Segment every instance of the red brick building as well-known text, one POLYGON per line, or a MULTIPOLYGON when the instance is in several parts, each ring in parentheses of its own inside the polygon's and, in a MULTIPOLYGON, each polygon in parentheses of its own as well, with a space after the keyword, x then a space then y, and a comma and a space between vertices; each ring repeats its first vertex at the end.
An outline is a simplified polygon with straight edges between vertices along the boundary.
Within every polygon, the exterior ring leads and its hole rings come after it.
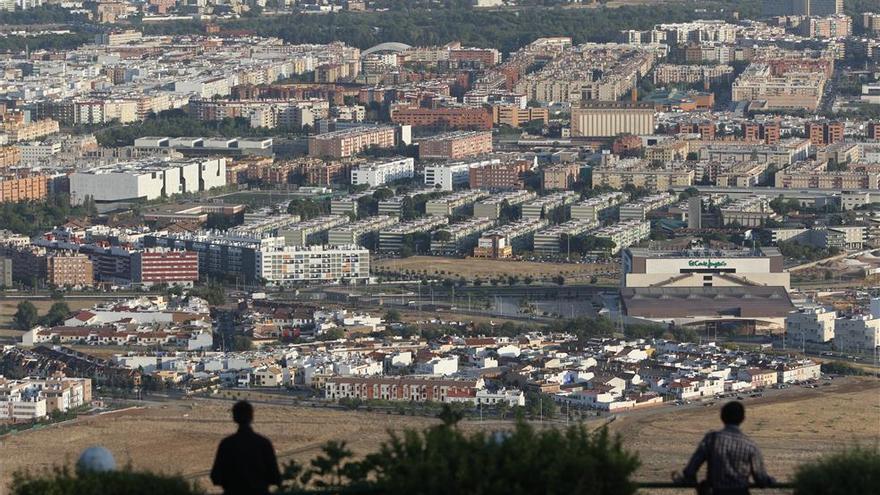
POLYGON ((151 250, 133 253, 131 257, 131 279, 133 284, 138 284, 149 286, 157 284, 180 285, 191 285, 199 279, 199 264, 198 253, 191 251, 177 251, 162 249, 151 250))
POLYGON ((477 132, 457 131, 424 138, 419 141, 419 159, 459 159, 471 156, 476 156, 492 152, 492 132, 477 132))
POLYGON ((396 124, 409 125, 413 127, 441 127, 445 126, 453 129, 476 130, 490 130, 492 126, 492 114, 490 110, 482 107, 444 107, 438 108, 405 107, 401 108, 392 108, 391 113, 391 120, 396 124))
POLYGON ((474 167, 469 169, 469 184, 471 189, 505 190, 516 189, 522 189, 524 186, 522 175, 531 168, 531 162, 523 160, 504 163, 493 164, 482 167, 474 167))
POLYGON ((876 140, 880 139, 880 123, 874 122, 870 122, 867 127, 867 138, 871 140, 876 140))
POLYGON ((823 146, 838 143, 844 141, 844 123, 836 121, 814 121, 808 122, 805 126, 805 133, 810 140, 812 145, 817 146, 823 146))
POLYGON ((702 140, 714 140, 716 135, 716 130, 715 121, 699 121, 679 124, 678 132, 683 133, 700 134, 702 140))
POLYGON ((612 153, 616 155, 629 154, 642 148, 642 140, 640 137, 630 134, 626 134, 615 139, 612 145, 612 153))
POLYGON ((746 141, 762 141, 766 144, 770 145, 774 145, 779 143, 781 132, 781 127, 779 122, 758 123, 756 122, 747 122, 742 124, 741 128, 743 133, 743 136, 746 141))
POLYGON ((475 397, 477 390, 482 388, 482 379, 470 380, 406 377, 333 377, 326 380, 325 391, 325 398, 332 400, 337 400, 345 398, 367 400, 407 401, 424 402, 429 401, 438 402, 451 402, 454 398, 469 397, 475 397))

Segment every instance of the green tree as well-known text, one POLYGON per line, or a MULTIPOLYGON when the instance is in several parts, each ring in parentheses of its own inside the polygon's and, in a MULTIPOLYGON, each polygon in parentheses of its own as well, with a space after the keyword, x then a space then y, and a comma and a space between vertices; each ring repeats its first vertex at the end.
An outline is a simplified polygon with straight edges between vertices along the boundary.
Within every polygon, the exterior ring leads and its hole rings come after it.
POLYGON ((232 339, 232 351, 248 351, 254 349, 252 338, 242 335, 235 335, 232 339))
POLYGON ((67 304, 63 302, 55 302, 50 308, 46 315, 39 319, 39 324, 46 326, 56 326, 61 324, 70 317, 71 312, 67 304))
POLYGON ((795 495, 844 495, 860 493, 876 493, 877 488, 880 484, 880 451, 876 445, 869 447, 853 447, 846 450, 827 455, 817 460, 800 466, 794 474, 795 495))
POLYGON ((400 311, 394 309, 390 309, 384 314, 383 320, 387 322, 400 322, 402 319, 400 311))
POLYGON ((29 301, 22 301, 17 306, 17 310, 13 317, 14 324, 17 329, 25 331, 29 331, 34 326, 35 326, 38 320, 38 312, 35 306, 29 301))

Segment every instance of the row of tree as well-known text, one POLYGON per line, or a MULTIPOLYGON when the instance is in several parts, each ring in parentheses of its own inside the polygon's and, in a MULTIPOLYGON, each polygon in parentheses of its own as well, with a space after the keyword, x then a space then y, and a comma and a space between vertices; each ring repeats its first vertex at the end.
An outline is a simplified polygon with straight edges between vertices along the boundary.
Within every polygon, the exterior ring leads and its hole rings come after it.
POLYGON ((16 328, 23 331, 28 331, 36 325, 51 327, 60 325, 72 315, 71 311, 67 304, 63 302, 57 302, 52 305, 45 315, 41 317, 35 305, 29 301, 22 301, 17 306, 16 312, 13 316, 13 323, 16 328))

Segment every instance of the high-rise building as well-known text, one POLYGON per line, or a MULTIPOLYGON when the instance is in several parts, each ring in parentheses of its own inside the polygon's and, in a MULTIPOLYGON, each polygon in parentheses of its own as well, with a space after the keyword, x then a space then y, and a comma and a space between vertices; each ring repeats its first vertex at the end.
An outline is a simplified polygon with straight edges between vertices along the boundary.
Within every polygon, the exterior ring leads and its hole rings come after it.
POLYGON ((786 16, 825 16, 843 13, 844 0, 764 0, 763 7, 763 13, 765 17, 786 16))
POLYGON ((50 286, 60 287, 71 286, 86 286, 94 284, 93 267, 92 262, 86 255, 78 254, 73 255, 61 255, 49 256, 47 259, 47 281, 50 286))
POLYGON ((573 108, 571 115, 571 137, 612 137, 627 133, 637 135, 649 135, 654 133, 655 115, 654 105, 648 103, 615 101, 586 102, 580 107, 573 108))

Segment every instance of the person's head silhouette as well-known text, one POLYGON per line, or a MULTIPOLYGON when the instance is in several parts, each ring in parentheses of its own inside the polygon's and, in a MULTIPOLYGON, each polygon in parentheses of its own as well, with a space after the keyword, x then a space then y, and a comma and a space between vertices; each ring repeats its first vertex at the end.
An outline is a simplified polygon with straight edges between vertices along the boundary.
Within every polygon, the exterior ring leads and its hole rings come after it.
POLYGON ((743 404, 738 401, 731 401, 724 405, 721 410, 721 420, 726 425, 738 426, 745 420, 745 410, 743 404))
POLYGON ((246 401, 239 401, 233 406, 232 411, 233 420, 241 427, 248 427, 252 423, 254 411, 252 405, 246 401))

